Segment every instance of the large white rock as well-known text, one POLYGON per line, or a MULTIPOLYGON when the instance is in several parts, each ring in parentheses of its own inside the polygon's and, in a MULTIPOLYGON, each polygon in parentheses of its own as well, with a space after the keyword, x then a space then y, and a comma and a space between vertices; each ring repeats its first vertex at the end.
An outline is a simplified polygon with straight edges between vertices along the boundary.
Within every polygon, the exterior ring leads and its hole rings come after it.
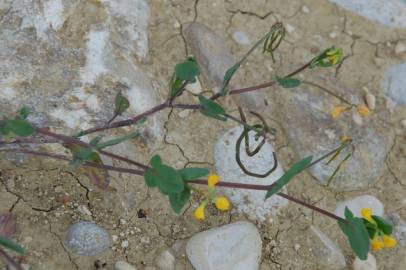
POLYGON ((383 90, 386 94, 396 105, 401 106, 406 105, 406 76, 405 78, 406 70, 406 63, 402 63, 393 66, 388 69, 385 74, 384 78, 381 83, 383 90))
POLYGON ((186 253, 190 261, 196 270, 257 270, 260 262, 262 242, 257 228, 249 222, 241 221, 195 234, 187 243, 186 248, 186 253))
POLYGON ((325 266, 328 269, 343 269, 346 265, 345 258, 340 248, 329 238, 322 232, 317 228, 311 225, 310 232, 309 236, 311 248, 313 254, 316 260, 317 264, 325 266))
MULTIPOLYGON (((217 174, 221 177, 221 181, 264 185, 268 185, 273 183, 279 179, 284 173, 284 172, 279 162, 275 171, 265 178, 259 178, 246 175, 239 166, 236 161, 235 152, 236 142, 243 129, 242 127, 235 127, 221 136, 215 146, 215 164, 217 174)), ((265 191, 238 189, 226 189, 222 190, 230 199, 233 204, 238 210, 247 214, 252 219, 265 220, 270 213, 274 214, 282 207, 287 205, 288 201, 278 196, 273 196, 265 201, 265 191)), ((274 166, 273 152, 274 150, 271 144, 266 142, 258 153, 254 156, 250 157, 245 153, 244 139, 240 146, 241 161, 249 171, 257 173, 264 173, 274 166)), ((251 148, 253 150, 260 141, 256 142, 254 132, 250 132, 249 136, 251 148)))
POLYGON ((357 257, 354 261, 353 265, 352 266, 353 270, 376 270, 377 268, 377 263, 375 258, 372 254, 368 253, 368 256, 366 260, 361 260, 357 257))
POLYGON ((351 210, 354 215, 354 216, 361 217, 361 213, 360 213, 362 208, 372 208, 372 211, 374 215, 383 216, 384 212, 384 207, 380 200, 379 201, 376 197, 369 195, 363 195, 352 199, 341 202, 339 202, 335 211, 335 214, 339 216, 344 218, 344 213, 345 207, 347 207, 351 210))
POLYGON ((387 26, 396 27, 406 27, 406 2, 403 0, 384 0, 386 1, 378 0, 331 0, 329 1, 337 4, 346 9, 356 13, 369 19, 380 23, 387 26))

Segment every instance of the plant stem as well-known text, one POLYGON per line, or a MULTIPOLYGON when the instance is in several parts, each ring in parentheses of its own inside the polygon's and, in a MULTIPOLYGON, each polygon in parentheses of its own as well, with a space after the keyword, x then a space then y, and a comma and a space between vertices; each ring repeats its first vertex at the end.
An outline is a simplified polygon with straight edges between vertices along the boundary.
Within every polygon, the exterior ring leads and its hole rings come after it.
POLYGON ((20 270, 24 270, 18 263, 14 261, 14 259, 10 256, 1 248, 0 249, 0 257, 3 257, 6 264, 8 265, 12 265, 15 269, 20 270))
MULTIPOLYGON (((283 193, 281 192, 277 193, 277 195, 296 203, 300 204, 310 209, 337 220, 337 221, 346 222, 345 220, 337 216, 330 212, 315 206, 283 193)), ((230 182, 225 182, 223 181, 216 184, 220 187, 231 188, 245 189, 258 190, 262 190, 266 191, 272 188, 274 184, 266 185, 246 184, 242 183, 230 182)), ((85 162, 81 165, 91 167, 102 168, 108 170, 128 173, 142 176, 144 173, 144 171, 118 167, 88 162, 85 162)), ((18 152, 53 158, 68 161, 72 160, 66 156, 54 154, 30 150, 20 149, 0 149, 0 152, 18 152)), ((338 147, 312 162, 308 167, 312 166, 317 163, 324 159, 333 154, 338 150, 346 146, 347 145, 341 145, 338 147)), ((207 185, 207 180, 201 179, 187 181, 191 184, 207 185)), ((149 168, 147 165, 141 164, 145 170, 149 168)), ((348 146, 352 141, 347 141, 348 146)), ((121 156, 117 156, 121 158, 121 156)))
MULTIPOLYGON (((58 139, 66 143, 69 143, 81 146, 88 148, 92 148, 92 146, 78 139, 68 136, 54 133, 46 129, 42 128, 40 128, 36 129, 36 131, 41 134, 58 139)), ((140 168, 146 169, 149 167, 145 165, 136 161, 120 156, 104 150, 99 150, 98 152, 102 154, 122 161, 136 166, 140 168)))

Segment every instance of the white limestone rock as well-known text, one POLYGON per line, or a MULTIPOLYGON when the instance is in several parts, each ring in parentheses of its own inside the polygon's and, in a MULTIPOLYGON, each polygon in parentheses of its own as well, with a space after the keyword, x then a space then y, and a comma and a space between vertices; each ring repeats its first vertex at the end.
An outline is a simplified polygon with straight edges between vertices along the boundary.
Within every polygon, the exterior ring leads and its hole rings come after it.
MULTIPOLYGON (((220 177, 221 181, 265 185, 271 184, 278 180, 284 173, 284 172, 279 162, 276 169, 268 176, 264 178, 253 177, 245 174, 236 161, 235 154, 236 141, 244 129, 238 126, 228 131, 219 138, 215 146, 214 155, 216 171, 220 177)), ((233 205, 240 211, 245 213, 252 219, 263 221, 271 214, 276 214, 280 208, 287 206, 288 201, 278 196, 273 196, 265 200, 265 191, 237 189, 230 189, 228 188, 221 191, 230 198, 233 205)), ((274 150, 271 144, 267 142, 263 145, 260 151, 254 157, 249 157, 245 151, 244 140, 240 146, 241 161, 249 171, 257 173, 265 173, 274 166, 273 152, 274 150)), ((254 133, 250 131, 249 137, 252 150, 260 143, 260 139, 256 142, 254 133)))
POLYGON ((187 243, 186 248, 186 253, 188 258, 196 270, 257 270, 260 262, 262 242, 261 238, 257 229, 253 224, 244 221, 240 221, 220 227, 211 229, 194 235, 187 243))
POLYGON ((376 270, 377 268, 377 263, 375 257, 370 253, 368 253, 368 256, 366 260, 362 260, 357 257, 356 258, 354 261, 352 266, 353 270, 376 270))

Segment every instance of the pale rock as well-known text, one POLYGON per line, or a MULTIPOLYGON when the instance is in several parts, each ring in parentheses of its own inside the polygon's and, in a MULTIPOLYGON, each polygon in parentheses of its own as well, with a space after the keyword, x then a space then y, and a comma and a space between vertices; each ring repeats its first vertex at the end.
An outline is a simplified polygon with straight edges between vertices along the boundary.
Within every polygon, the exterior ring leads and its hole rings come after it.
POLYGON ((186 248, 186 253, 188 258, 196 270, 257 270, 260 264, 262 241, 258 229, 251 223, 242 221, 215 228, 194 235, 187 243, 186 248))
MULTIPOLYGON (((252 184, 267 185, 271 184, 278 180, 284 173, 279 161, 276 168, 271 174, 264 178, 259 178, 246 175, 236 162, 235 153, 236 141, 244 129, 238 126, 229 130, 219 138, 215 146, 214 152, 214 156, 216 171, 220 177, 222 182, 232 181, 232 182, 252 184)), ((278 196, 273 196, 265 200, 265 192, 256 190, 233 189, 229 188, 220 190, 228 197, 232 203, 240 212, 244 212, 252 219, 257 219, 263 221, 271 214, 276 214, 278 210, 288 205, 288 201, 278 196)), ((240 153, 241 161, 249 171, 257 173, 265 173, 274 167, 273 153, 274 149, 270 143, 266 142, 255 156, 249 157, 245 151, 244 140, 240 146, 240 153)), ((255 142, 255 134, 249 131, 249 138, 252 150, 260 143, 260 139, 255 142)))
POLYGON ((404 128, 406 128, 406 119, 402 119, 401 122, 401 126, 404 128))
POLYGON ((365 96, 365 100, 367 105, 370 110, 374 110, 376 107, 376 99, 374 95, 370 93, 367 93, 365 96))
POLYGON ((244 45, 248 45, 250 44, 250 40, 246 33, 242 31, 234 31, 232 35, 232 38, 239 44, 244 45))
POLYGON ((117 261, 114 266, 116 270, 135 270, 137 269, 128 263, 124 261, 117 261))
POLYGON ((384 207, 381 201, 375 197, 370 195, 362 195, 349 200, 344 201, 338 203, 335 212, 335 214, 343 218, 345 218, 344 211, 346 206, 347 207, 351 210, 354 215, 354 216, 361 217, 361 209, 364 208, 371 208, 374 215, 383 216, 384 212, 384 207))
POLYGON ((156 261, 156 265, 158 266, 159 270, 174 270, 175 268, 175 258, 171 251, 169 250, 164 250, 158 257, 156 261))
POLYGON ((358 1, 350 0, 329 0, 330 2, 335 3, 344 8, 351 11, 356 13, 373 21, 378 22, 384 25, 392 27, 406 27, 406 2, 403 0, 389 0, 385 1, 379 0, 356 0, 358 1))
POLYGON ((388 97, 398 106, 402 106, 406 105, 406 75, 405 77, 406 71, 406 63, 401 63, 391 66, 386 72, 384 78, 381 82, 381 86, 388 97))
POLYGON ((302 5, 302 12, 307 14, 307 13, 311 12, 310 11, 308 7, 304 5, 303 7, 302 5))
POLYGON ((186 90, 191 93, 195 95, 197 95, 201 93, 202 91, 202 87, 199 79, 197 78, 196 77, 196 81, 192 83, 187 84, 185 88, 185 90, 186 90))
POLYGON ((398 41, 395 47, 395 54, 398 55, 403 53, 406 52, 406 46, 403 42, 399 41, 399 43, 398 41))
POLYGON ((66 234, 64 243, 67 248, 74 253, 78 255, 85 256, 94 256, 101 253, 107 249, 110 244, 109 235, 105 230, 94 223, 85 221, 81 221, 72 225, 71 225, 66 234))
POLYGON ((127 240, 125 240, 121 242, 121 247, 124 248, 128 248, 129 244, 129 241, 127 240))
POLYGON ((330 33, 329 36, 329 37, 333 39, 337 38, 339 34, 336 32, 334 31, 330 33))
POLYGON ((295 31, 295 27, 289 24, 286 24, 286 29, 288 33, 293 33, 295 31))
POLYGON ((335 243, 316 227, 312 226, 310 228, 310 234, 308 237, 308 241, 316 263, 323 266, 328 267, 328 269, 343 269, 346 265, 345 258, 341 250, 335 243))
POLYGON ((91 216, 92 216, 92 214, 90 210, 84 205, 79 205, 77 209, 77 211, 84 215, 91 216))
POLYGON ((352 120, 355 121, 353 122, 360 126, 362 126, 363 122, 363 119, 361 115, 356 112, 353 112, 352 116, 352 120))
POLYGON ((352 266, 353 270, 376 270, 377 268, 377 263, 375 257, 370 253, 368 253, 368 256, 366 260, 362 260, 357 257, 356 258, 354 261, 352 266))

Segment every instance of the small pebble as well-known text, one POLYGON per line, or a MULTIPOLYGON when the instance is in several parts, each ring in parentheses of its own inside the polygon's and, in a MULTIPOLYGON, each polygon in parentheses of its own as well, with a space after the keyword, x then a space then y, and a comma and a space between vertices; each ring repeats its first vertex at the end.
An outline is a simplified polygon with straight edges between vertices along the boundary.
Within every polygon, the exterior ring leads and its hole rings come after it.
POLYGON ((175 258, 173 254, 168 250, 164 250, 158 257, 156 263, 159 269, 162 270, 174 270, 175 268, 175 258))
POLYGON ((304 5, 303 7, 302 5, 302 12, 305 13, 309 13, 310 11, 308 7, 304 5))
POLYGON ((123 248, 127 248, 129 245, 129 241, 127 240, 125 240, 121 242, 121 247, 123 248))
POLYGON ((399 41, 396 45, 395 48, 395 54, 398 55, 403 53, 406 52, 406 45, 403 43, 399 41))
POLYGON ((84 215, 92 216, 92 214, 88 208, 84 205, 80 205, 79 207, 78 205, 77 211, 84 215))
POLYGON ((329 36, 330 38, 335 39, 337 36, 338 38, 338 33, 334 31, 330 33, 329 36))
POLYGON ((406 128, 406 118, 402 120, 401 119, 401 124, 403 128, 406 128))
POLYGON ((367 105, 370 110, 374 110, 376 107, 376 99, 374 95, 370 93, 367 93, 365 96, 365 100, 367 105))
POLYGON ((362 116, 361 116, 357 113, 353 113, 352 118, 353 120, 356 124, 361 126, 363 123, 363 121, 362 116))
POLYGON ((286 29, 288 33, 293 33, 295 31, 295 27, 289 24, 286 24, 286 29))
POLYGON ((300 244, 296 243, 295 245, 294 243, 294 250, 297 252, 300 248, 301 247, 300 244))
POLYGON ((136 268, 124 261, 117 261, 115 264, 115 269, 118 270, 136 270, 136 268))

